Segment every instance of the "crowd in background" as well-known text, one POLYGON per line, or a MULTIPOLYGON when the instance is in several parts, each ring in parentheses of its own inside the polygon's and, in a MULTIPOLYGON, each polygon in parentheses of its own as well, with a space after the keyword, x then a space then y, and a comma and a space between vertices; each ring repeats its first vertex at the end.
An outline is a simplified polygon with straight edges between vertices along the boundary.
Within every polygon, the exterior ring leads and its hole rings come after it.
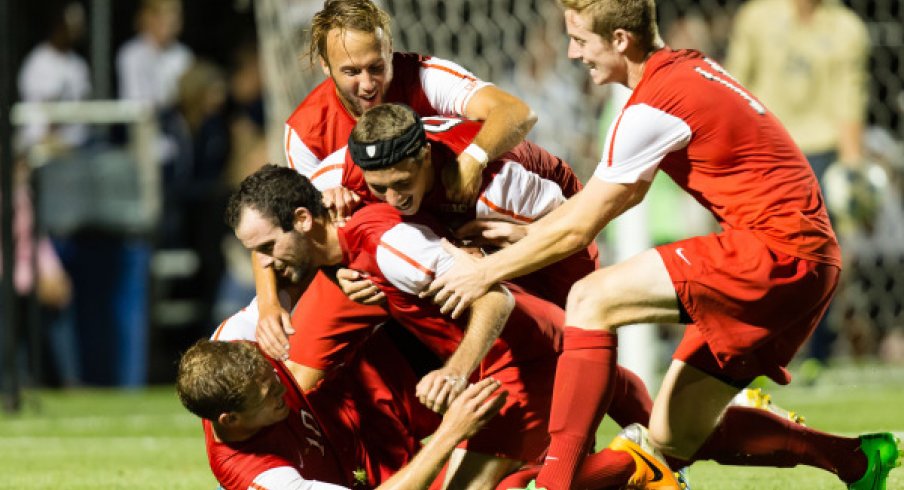
MULTIPOLYGON (((248 257, 221 219, 226 197, 240 179, 267 161, 264 137, 264 86, 255 42, 241 42, 219 61, 182 42, 184 5, 178 0, 144 0, 135 4, 135 35, 116 48, 116 97, 152 103, 160 132, 154 147, 161 175, 162 214, 158 225, 138 233, 89 225, 63 234, 35 230, 36 219, 54 210, 33 208, 41 199, 31 194, 31 185, 73 155, 96 155, 126 142, 129 130, 78 125, 28 125, 19 130, 15 206, 17 308, 24 320, 19 322, 23 346, 22 367, 33 383, 57 385, 102 384, 133 386, 171 379, 177 352, 246 304, 254 294, 248 257), (39 338, 39 348, 25 348, 29 335, 39 338)), ((865 357, 879 355, 888 362, 904 362, 904 207, 904 151, 893 133, 866 120, 868 32, 851 13, 844 44, 852 54, 840 62, 857 77, 850 119, 861 138, 855 150, 839 149, 837 139, 804 149, 821 179, 846 253, 846 278, 825 324, 810 354, 823 363, 837 354, 865 357), (838 160, 845 164, 834 182, 825 169, 838 160)), ((619 99, 610 87, 596 93, 589 82, 580 94, 563 74, 569 69, 561 18, 546 18, 544 23, 527 30, 523 54, 512 62, 507 76, 491 81, 525 99, 541 116, 530 138, 572 163, 583 180, 598 159, 600 143, 619 99), (598 126, 588 126, 561 108, 585 103, 588 93, 599 105, 591 110, 604 114, 598 126)), ((54 4, 45 39, 27 54, 17 77, 21 101, 68 101, 92 99, 91 70, 84 58, 85 4, 73 1, 54 4)), ((738 66, 744 32, 735 13, 724 9, 717 15, 689 12, 662 28, 666 42, 674 48, 699 48, 729 67, 738 66)), ((654 185, 649 210, 653 240, 659 244, 703 232, 714 223, 661 176, 654 185), (688 221, 672 220, 677 208, 688 221)), ((807 86, 807 60, 791 53, 787 64, 798 69, 797 95, 811 106, 817 90, 807 86)), ((754 9, 805 3, 812 0, 750 0, 740 16, 755 17, 754 9)), ((748 52, 743 76, 754 77, 756 56, 748 52)), ((840 1, 824 0, 823 8, 842 8, 840 1)), ((755 78, 741 80, 759 96, 755 78)), ((780 101, 764 100, 781 117, 780 101)), ((825 73, 812 72, 809 77, 825 81, 825 73)), ((779 69, 773 58, 763 66, 779 69)))

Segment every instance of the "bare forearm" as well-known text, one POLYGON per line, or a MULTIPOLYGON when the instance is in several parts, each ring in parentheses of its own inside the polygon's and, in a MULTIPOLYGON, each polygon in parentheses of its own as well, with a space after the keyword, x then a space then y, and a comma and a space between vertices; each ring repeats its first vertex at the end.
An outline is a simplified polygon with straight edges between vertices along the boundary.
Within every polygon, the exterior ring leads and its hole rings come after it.
POLYGON ((569 200, 544 218, 530 225, 526 236, 510 246, 481 259, 481 268, 488 276, 489 282, 499 282, 528 274, 565 258, 587 246, 595 237, 598 230, 568 226, 570 214, 582 214, 573 201, 569 200))
POLYGON ((454 370, 467 378, 481 362, 490 348, 501 332, 514 306, 514 300, 508 290, 502 286, 496 285, 486 294, 471 305, 467 329, 459 346, 446 362, 446 366, 454 370))
POLYGON ((258 300, 258 304, 262 307, 277 307, 280 303, 276 277, 274 270, 268 267, 263 267, 260 263, 259 257, 257 252, 251 251, 251 261, 256 293, 258 300))
POLYGON ((839 132, 838 151, 838 157, 840 161, 849 164, 858 164, 862 157, 862 138, 863 126, 862 122, 856 121, 847 121, 840 124, 839 132))
POLYGON ((379 486, 377 490, 414 490, 427 489, 436 477, 456 446, 460 442, 458 438, 444 431, 438 430, 407 465, 379 486))
POLYGON ((483 126, 474 139, 473 143, 481 147, 488 155, 491 161, 515 146, 522 141, 537 121, 537 116, 524 101, 493 86, 487 86, 477 93, 468 105, 465 116, 471 119, 484 120, 483 126))

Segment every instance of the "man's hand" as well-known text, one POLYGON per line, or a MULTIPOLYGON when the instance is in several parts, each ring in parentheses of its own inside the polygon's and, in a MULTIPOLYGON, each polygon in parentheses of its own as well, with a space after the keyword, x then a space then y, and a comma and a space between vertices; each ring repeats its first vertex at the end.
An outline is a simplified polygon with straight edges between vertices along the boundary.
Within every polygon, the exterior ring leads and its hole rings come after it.
POLYGON ((331 220, 339 226, 343 226, 352 213, 361 203, 360 197, 355 193, 348 189, 341 186, 339 186, 322 191, 322 200, 324 207, 328 210, 331 220))
POLYGON ((442 170, 442 178, 443 184, 446 190, 446 195, 448 199, 454 202, 468 204, 475 202, 482 180, 482 171, 484 167, 476 160, 472 156, 463 153, 458 156, 457 165, 446 165, 442 170))
POLYGON ((291 324, 290 314, 281 307, 274 305, 268 305, 259 304, 259 318, 256 330, 256 338, 260 346, 266 354, 275 359, 284 361, 288 359, 289 344, 288 335, 293 335, 295 331, 291 324))
POLYGON ((444 367, 439 369, 432 371, 423 377, 418 383, 416 387, 416 395, 422 404, 434 412, 442 414, 447 410, 452 402, 465 390, 468 385, 467 377, 447 367, 444 367))
POLYGON ((504 404, 508 393, 504 391, 497 391, 501 383, 491 378, 487 378, 469 386, 450 406, 443 417, 442 421, 435 434, 439 436, 446 434, 460 441, 471 437, 481 429, 492 417, 496 415, 504 404))
POLYGON ((379 305, 385 303, 386 299, 385 294, 369 279, 367 275, 358 271, 350 269, 341 268, 336 271, 336 277, 338 284, 346 296, 350 299, 358 303, 366 305, 379 305))
POLYGON ((470 221, 455 230, 455 236, 463 240, 470 240, 471 244, 483 247, 488 246, 499 248, 504 248, 516 242, 526 236, 527 232, 527 225, 519 224, 497 220, 478 220, 470 221))
POLYGON ((441 243, 445 250, 453 256, 454 264, 448 271, 433 280, 427 289, 418 295, 422 298, 433 296, 433 302, 441 306, 441 312, 457 319, 476 299, 481 297, 488 292, 493 283, 486 276, 486 271, 480 267, 480 260, 463 251, 456 248, 445 240, 441 243))

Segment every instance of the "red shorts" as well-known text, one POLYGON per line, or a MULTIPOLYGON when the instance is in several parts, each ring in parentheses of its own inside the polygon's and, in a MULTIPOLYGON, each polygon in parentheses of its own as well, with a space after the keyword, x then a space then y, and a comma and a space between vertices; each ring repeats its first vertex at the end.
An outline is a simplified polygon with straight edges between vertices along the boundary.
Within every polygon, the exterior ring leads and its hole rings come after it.
POLYGON ((548 423, 551 405, 556 358, 551 357, 533 361, 511 365, 482 377, 490 376, 499 381, 502 389, 508 392, 507 400, 500 413, 488 422, 486 426, 473 437, 458 446, 467 450, 523 461, 527 463, 539 463, 545 454, 549 444, 548 423))
POLYGON ((297 333, 290 337, 290 360, 317 369, 326 370, 347 361, 348 357, 362 341, 369 336, 375 326, 387 320, 390 316, 382 307, 362 305, 351 300, 321 270, 315 277, 296 305, 292 315, 292 323, 297 333))
POLYGON ((730 230, 657 247, 668 271, 679 299, 693 321, 673 357, 723 379, 742 381, 765 375, 780 384, 787 384, 791 378, 785 367, 814 330, 828 307, 837 285, 840 271, 838 267, 795 257, 770 249, 750 231, 730 230))

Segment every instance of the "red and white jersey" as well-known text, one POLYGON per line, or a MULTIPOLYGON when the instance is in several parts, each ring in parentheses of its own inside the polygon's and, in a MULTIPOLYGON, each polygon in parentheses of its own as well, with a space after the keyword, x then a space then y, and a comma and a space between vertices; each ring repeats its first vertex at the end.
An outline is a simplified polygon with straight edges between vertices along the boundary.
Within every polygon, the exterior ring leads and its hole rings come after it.
MULTIPOLYGON (((328 490, 347 487, 362 488, 376 487, 408 463, 420 447, 420 441, 435 430, 440 417, 422 406, 414 395, 417 376, 404 361, 398 361, 403 356, 385 330, 378 330, 370 335, 360 350, 341 368, 331 372, 315 389, 303 394, 283 364, 269 360, 287 388, 285 399, 291 411, 285 420, 264 429, 248 440, 237 443, 226 443, 215 440, 209 421, 203 423, 211 469, 218 481, 227 489, 295 489, 328 490), (389 378, 380 373, 393 373, 389 378)), ((226 321, 218 330, 217 339, 222 340, 245 333, 240 322, 226 321)))
MULTIPOLYGON (((226 490, 302 489, 311 490, 333 490, 349 487, 354 483, 350 469, 343 468, 338 449, 331 446, 330 440, 308 399, 297 388, 290 375, 281 364, 271 361, 282 382, 287 388, 284 398, 290 409, 289 415, 282 421, 263 429, 249 439, 238 442, 222 442, 215 437, 210 421, 202 420, 210 466, 215 477, 226 490), (345 486, 338 486, 324 482, 335 482, 345 486)), ((340 438, 346 434, 335 434, 340 438)))
MULTIPOLYGON (((482 126, 482 122, 446 117, 423 117, 427 138, 431 147, 435 186, 424 198, 421 211, 429 213, 453 230, 467 222, 476 219, 501 220, 528 225, 556 208, 582 188, 581 183, 568 164, 532 142, 523 141, 487 165, 483 173, 476 205, 461 204, 448 200, 445 188, 441 185, 443 168, 448 165, 457 165, 457 157, 471 142, 482 126)), ((574 282, 592 272, 598 267, 598 249, 594 243, 585 249, 551 266, 514 280, 531 292, 564 308, 568 291, 574 282)), ((362 171, 352 160, 346 146, 324 159, 324 168, 331 170, 318 174, 312 183, 321 190, 339 185, 358 193, 365 202, 378 202, 368 190, 362 171)))
MULTIPOLYGON (((339 239, 344 255, 343 263, 353 269, 369 273, 372 281, 386 294, 388 307, 393 318, 410 331, 441 359, 446 359, 459 347, 468 320, 462 318, 454 320, 442 314, 432 300, 419 298, 417 294, 426 288, 434 277, 441 275, 453 265, 452 257, 442 248, 441 237, 446 233, 436 220, 426 215, 404 217, 388 204, 381 203, 365 206, 357 211, 343 228, 339 228, 339 239)), ((495 342, 481 364, 477 375, 482 378, 515 363, 555 357, 561 348, 561 327, 564 317, 562 310, 554 305, 526 293, 515 285, 509 285, 516 302, 516 306, 500 336, 495 342)))
MULTIPOLYGON (((444 115, 462 115, 471 97, 480 89, 488 85, 457 64, 446 60, 410 53, 393 53, 393 77, 383 102, 402 103, 411 107, 421 116, 444 115)), ((285 152, 288 165, 310 178, 323 169, 322 159, 345 145, 356 121, 341 102, 332 78, 327 78, 312 91, 298 106, 286 122, 285 135, 285 152)))
POLYGON ((607 182, 628 183, 651 179, 659 167, 711 212, 724 228, 750 230, 769 247, 795 257, 841 266, 840 250, 830 223, 817 181, 805 158, 781 124, 763 105, 719 65, 696 51, 665 48, 654 53, 646 63, 642 77, 607 136, 602 158, 593 176, 607 182))

